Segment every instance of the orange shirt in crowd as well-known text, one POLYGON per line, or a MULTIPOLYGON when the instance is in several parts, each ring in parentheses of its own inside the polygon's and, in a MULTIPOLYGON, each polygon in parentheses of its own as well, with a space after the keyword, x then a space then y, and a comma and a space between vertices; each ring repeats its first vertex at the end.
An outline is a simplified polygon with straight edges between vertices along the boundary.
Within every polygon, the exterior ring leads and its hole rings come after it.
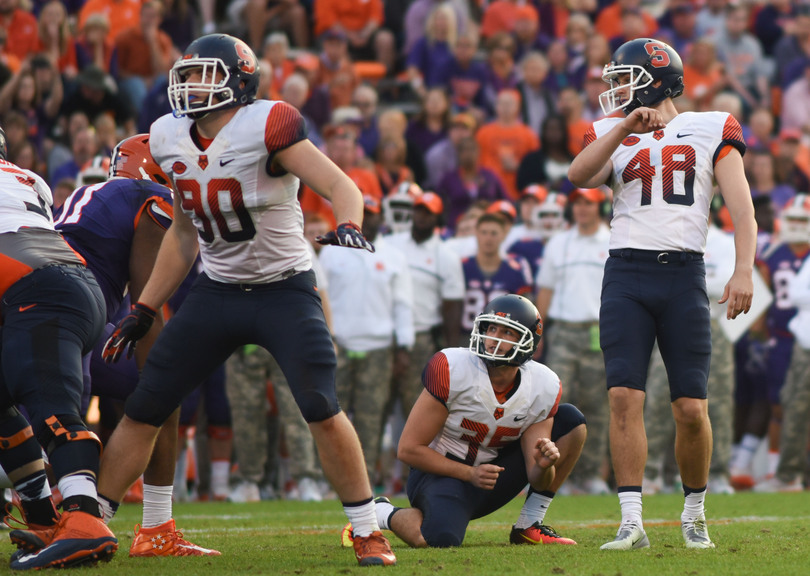
MULTIPOLYGON (((65 52, 60 54, 57 64, 57 67, 60 73, 64 73, 67 70, 78 70, 76 50, 76 42, 72 39, 68 41, 65 52)), ((47 50, 41 39, 38 38, 35 52, 47 52, 47 50)))
POLYGON ((375 22, 382 26, 384 16, 382 0, 315 0, 314 9, 315 33, 316 37, 339 23, 344 29, 355 32, 361 30, 370 22, 375 22))
POLYGON ((2 51, 6 54, 15 56, 19 61, 23 61, 29 54, 37 52, 39 46, 38 25, 37 19, 32 13, 19 9, 15 9, 9 18, 0 16, 0 27, 6 30, 6 41, 2 51))
POLYGON ((150 48, 139 25, 127 28, 118 35, 115 41, 115 45, 117 49, 119 69, 123 77, 136 76, 150 78, 168 71, 171 64, 170 60, 173 43, 170 36, 162 30, 158 30, 157 40, 164 64, 163 70, 153 70, 152 62, 149 53, 150 48))
POLYGON ((518 200, 519 196, 516 183, 517 166, 526 154, 538 149, 540 145, 538 137, 529 127, 522 123, 517 123, 510 125, 503 125, 497 122, 491 122, 481 127, 475 135, 480 151, 480 164, 494 171, 500 178, 507 192, 512 200, 518 200), (506 157, 511 157, 515 165, 514 170, 505 170, 501 159, 506 157))
POLYGON ((576 156, 584 147, 584 142, 585 134, 592 125, 592 123, 585 120, 579 120, 572 123, 568 123, 569 151, 576 156))
MULTIPOLYGON (((321 216, 328 222, 333 229, 337 224, 332 209, 331 202, 319 195, 306 185, 304 185, 299 195, 299 201, 303 212, 315 213, 321 216)), ((383 194, 375 173, 371 171, 357 167, 350 169, 345 173, 354 181, 363 194, 369 194, 381 202, 383 194)))
POLYGON ((722 70, 719 66, 714 68, 708 74, 703 74, 696 69, 688 65, 684 65, 684 82, 685 88, 684 92, 686 96, 695 102, 709 103, 718 90, 723 74, 722 70))
POLYGON ((108 38, 114 41, 119 33, 131 26, 136 26, 140 24, 140 13, 142 4, 142 0, 87 0, 79 12, 79 21, 78 30, 83 30, 86 19, 90 14, 101 13, 105 15, 109 22, 108 38))
POLYGON ((498 32, 507 32, 511 33, 514 29, 515 23, 518 19, 529 18, 533 18, 536 22, 539 18, 536 9, 530 5, 522 5, 506 0, 497 0, 488 6, 483 16, 480 33, 484 38, 488 38, 498 32))
MULTIPOLYGON (((611 39, 622 35, 621 21, 622 11, 622 7, 615 3, 604 8, 600 11, 595 23, 595 30, 607 39, 611 39)), ((655 18, 646 11, 641 10, 642 17, 647 27, 645 36, 649 37, 653 37, 658 28, 658 24, 655 18)))
POLYGON ((280 100, 281 98, 280 94, 284 84, 287 79, 292 73, 296 71, 296 65, 294 61, 289 59, 285 59, 281 67, 274 66, 272 74, 273 75, 269 94, 271 100, 280 100))

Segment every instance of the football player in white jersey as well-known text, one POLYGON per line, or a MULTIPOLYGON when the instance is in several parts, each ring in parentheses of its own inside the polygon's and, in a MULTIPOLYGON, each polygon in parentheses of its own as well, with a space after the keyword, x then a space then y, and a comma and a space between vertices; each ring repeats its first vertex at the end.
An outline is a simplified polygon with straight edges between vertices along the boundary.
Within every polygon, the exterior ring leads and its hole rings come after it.
POLYGON ((297 199, 299 179, 330 201, 339 227, 318 240, 322 243, 374 251, 361 232, 363 205, 361 193, 352 180, 306 139, 306 124, 298 111, 284 102, 256 100, 259 72, 256 56, 243 41, 224 34, 212 34, 194 40, 171 69, 168 94, 174 112, 158 119, 150 129, 150 153, 171 180, 175 191, 175 219, 161 246, 153 272, 138 301, 107 342, 104 356, 113 361, 132 348, 148 329, 156 310, 173 294, 200 252, 203 270, 184 303, 148 355, 137 389, 128 399, 124 417, 106 447, 102 465, 100 492, 113 501, 120 501, 128 487, 145 469, 157 431, 186 395, 239 347, 254 343, 267 349, 277 360, 317 444, 325 474, 334 487, 358 536, 353 544, 359 565, 393 565, 397 560, 377 525, 371 491, 357 435, 338 404, 335 392, 335 352, 323 312, 303 230, 303 215, 297 199))
POLYGON ((619 46, 604 70, 603 79, 612 86, 599 98, 605 113, 612 116, 596 122, 586 135, 586 146, 569 168, 569 178, 576 186, 588 188, 606 184, 614 189, 609 259, 606 263, 600 310, 600 342, 604 355, 611 413, 610 446, 623 518, 615 539, 601 548, 628 550, 650 546, 642 524, 641 488, 647 448, 643 417, 646 377, 652 347, 656 338, 667 369, 673 413, 677 429, 675 450, 686 500, 680 521, 687 548, 713 548, 705 522, 704 505, 713 437, 707 411, 707 383, 711 351, 710 315, 703 260, 713 183, 716 179, 735 226, 735 268, 719 302, 727 304, 727 318, 749 311, 753 289, 752 273, 757 234, 749 188, 741 162, 745 147, 740 126, 732 116, 722 112, 678 113, 672 100, 684 91, 681 57, 666 43, 642 37, 619 46), (612 115, 621 109, 626 116, 612 115))
POLYGON ((462 545, 469 521, 489 514, 509 503, 529 483, 530 490, 519 517, 510 534, 511 544, 577 544, 573 539, 562 537, 542 522, 549 504, 579 458, 586 435, 585 418, 575 406, 559 403, 562 389, 558 376, 547 367, 532 360, 542 334, 542 321, 536 307, 525 297, 508 294, 493 299, 475 321, 469 348, 447 348, 435 354, 423 371, 423 390, 408 418, 398 446, 398 458, 412 467, 406 489, 412 508, 396 508, 384 497, 376 498, 378 522, 382 528, 391 530, 412 547, 446 547, 462 545))

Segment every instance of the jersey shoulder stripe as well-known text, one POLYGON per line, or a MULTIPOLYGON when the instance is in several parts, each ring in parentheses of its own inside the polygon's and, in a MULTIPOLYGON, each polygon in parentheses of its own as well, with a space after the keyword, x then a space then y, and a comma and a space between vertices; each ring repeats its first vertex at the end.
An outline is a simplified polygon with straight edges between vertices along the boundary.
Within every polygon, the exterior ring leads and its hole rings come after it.
POLYGON ((446 406, 449 397, 450 387, 450 382, 449 363, 447 358, 444 353, 440 351, 433 356, 424 369, 422 377, 424 386, 427 391, 446 406))
POLYGON ((265 127, 264 139, 267 150, 270 155, 278 151, 289 147, 307 138, 307 127, 303 117, 297 109, 285 102, 275 102, 267 116, 265 127))

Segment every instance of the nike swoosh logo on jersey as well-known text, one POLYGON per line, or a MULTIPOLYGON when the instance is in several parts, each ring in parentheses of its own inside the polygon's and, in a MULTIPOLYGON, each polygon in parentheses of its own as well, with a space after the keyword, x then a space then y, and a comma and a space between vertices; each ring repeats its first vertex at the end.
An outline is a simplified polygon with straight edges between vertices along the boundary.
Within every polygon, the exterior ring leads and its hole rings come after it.
POLYGON ((32 304, 24 306, 20 306, 19 308, 19 312, 23 312, 28 310, 36 306, 38 304, 34 303, 36 304, 32 304))
POLYGON ((521 417, 515 416, 514 418, 514 422, 518 422, 524 420, 528 416, 524 415, 521 417))
POLYGON ((225 166, 230 163, 235 159, 233 158, 226 160, 220 160, 220 165, 221 167, 225 166))
POLYGON ((691 136, 694 134, 692 133, 678 133, 676 136, 676 138, 681 138, 691 136))

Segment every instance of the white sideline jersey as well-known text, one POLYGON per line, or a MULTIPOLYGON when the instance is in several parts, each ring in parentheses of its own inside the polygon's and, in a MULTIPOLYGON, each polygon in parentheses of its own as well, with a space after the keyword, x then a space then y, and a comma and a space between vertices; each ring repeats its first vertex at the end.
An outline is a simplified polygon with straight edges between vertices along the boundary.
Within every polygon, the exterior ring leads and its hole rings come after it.
POLYGON ((275 153, 306 138, 306 126, 299 112, 284 102, 259 100, 241 108, 203 151, 192 137, 193 120, 168 114, 155 121, 150 130, 150 149, 153 157, 171 179, 182 203, 182 209, 192 220, 197 229, 202 263, 207 275, 217 281, 231 283, 270 283, 311 268, 311 258, 303 232, 303 215, 297 197, 299 179, 290 173, 270 174, 272 158, 275 153))
POLYGON ((447 348, 435 354, 423 372, 423 385, 432 395, 447 407, 448 416, 443 428, 429 446, 437 452, 473 466, 493 461, 501 448, 520 439, 527 428, 556 414, 562 391, 559 377, 545 365, 530 360, 519 367, 519 384, 510 396, 501 404, 496 397, 484 361, 466 348, 447 348))
POLYGON ((0 211, 0 233, 15 232, 24 227, 54 230, 52 211, 53 200, 51 190, 42 178, 33 172, 23 169, 8 161, 0 160, 0 211))
MULTIPOLYGON (((630 248, 647 250, 704 252, 708 223, 709 208, 713 191, 715 163, 727 152, 725 148, 730 145, 744 154, 745 146, 740 125, 730 114, 722 112, 684 112, 675 117, 663 130, 642 134, 633 134, 624 139, 612 155, 613 169, 609 183, 614 191, 610 249, 630 248)), ((623 119, 610 117, 596 122, 585 135, 585 145, 604 135, 623 119)))

